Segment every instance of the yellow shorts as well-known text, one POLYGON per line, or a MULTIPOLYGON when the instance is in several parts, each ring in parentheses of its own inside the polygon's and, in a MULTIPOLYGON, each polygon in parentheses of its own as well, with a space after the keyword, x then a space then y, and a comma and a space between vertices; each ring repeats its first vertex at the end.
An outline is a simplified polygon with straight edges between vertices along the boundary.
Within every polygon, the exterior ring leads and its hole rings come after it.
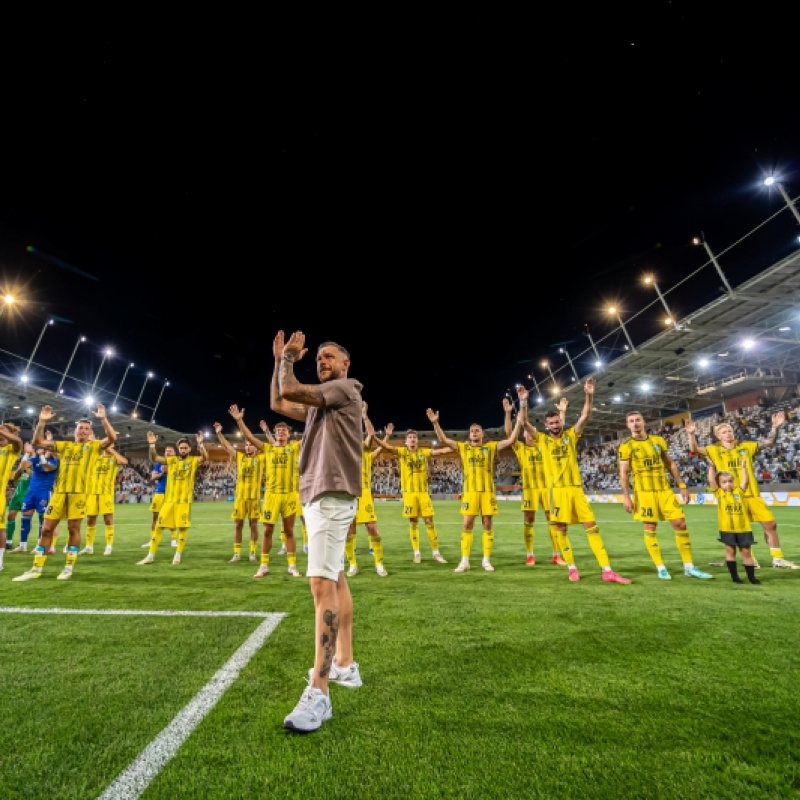
POLYGON ((105 516, 114 513, 114 496, 106 495, 91 494, 86 496, 86 516, 93 517, 101 515, 105 516))
POLYGON ((246 498, 244 499, 235 499, 231 519, 238 520, 251 519, 256 519, 260 518, 260 504, 258 498, 246 498))
POLYGON ((358 499, 357 509, 355 519, 355 524, 360 524, 373 523, 377 522, 377 517, 375 511, 373 498, 371 492, 366 491, 358 499))
POLYGON ((495 492, 469 492, 463 494, 461 500, 461 507, 460 511, 463 516, 492 516, 497 514, 497 504, 495 492))
POLYGON ((594 522, 594 515, 591 508, 581 487, 566 487, 554 488, 550 490, 550 524, 558 523, 568 525, 594 522))
POLYGON ((550 493, 548 489, 523 489, 522 496, 522 502, 521 509, 524 511, 535 511, 541 508, 546 512, 549 512, 549 497, 550 493))
POLYGON ((164 502, 161 508, 157 522, 157 528, 167 528, 171 530, 180 529, 186 529, 191 527, 190 516, 191 518, 191 503, 173 502, 164 502))
POLYGON ((50 498, 44 517, 46 519, 63 520, 80 519, 84 519, 86 515, 86 493, 53 493, 50 498))
POLYGON ((165 496, 164 493, 157 493, 152 496, 151 501, 149 508, 152 512, 159 513, 164 503, 165 496))
POLYGON ((634 519, 645 523, 669 520, 685 519, 685 514, 671 488, 658 491, 634 491, 634 519))
POLYGON ((761 496, 756 497, 745 497, 746 510, 748 515, 753 522, 763 523, 774 522, 776 518, 761 496))
POLYGON ((260 517, 263 524, 276 524, 279 517, 284 519, 296 515, 299 509, 299 495, 296 491, 282 494, 274 493, 269 493, 265 495, 260 517))
POLYGON ((0 529, 5 529, 5 515, 7 506, 7 502, 6 497, 4 492, 0 496, 0 529))
POLYGON ((406 518, 424 517, 423 518, 433 517, 434 513, 433 505, 431 499, 430 494, 426 492, 409 492, 403 494, 402 501, 403 507, 402 516, 406 518))

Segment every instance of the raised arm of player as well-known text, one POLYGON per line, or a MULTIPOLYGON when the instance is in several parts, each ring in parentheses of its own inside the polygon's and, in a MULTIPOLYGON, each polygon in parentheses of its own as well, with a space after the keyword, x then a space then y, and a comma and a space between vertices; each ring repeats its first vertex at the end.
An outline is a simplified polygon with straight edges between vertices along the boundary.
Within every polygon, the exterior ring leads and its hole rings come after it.
POLYGON ((284 332, 279 330, 273 342, 273 351, 275 362, 271 388, 270 408, 274 411, 295 420, 305 421, 310 406, 320 407, 325 403, 319 386, 301 384, 294 375, 293 364, 308 351, 304 346, 304 334, 297 332, 292 333, 288 341, 286 341, 284 332))
POLYGON ((213 426, 219 441, 224 450, 227 452, 230 457, 235 457, 236 452, 234 448, 223 434, 222 431, 222 424, 214 421, 213 426))
POLYGON ((584 385, 585 398, 583 407, 580 415, 573 428, 577 434, 581 434, 591 415, 594 399, 595 383, 593 378, 588 378, 584 385))
POLYGON ((458 442, 446 436, 439 423, 439 412, 434 412, 432 409, 428 408, 425 413, 432 424, 436 435, 439 442, 444 444, 448 447, 455 451, 458 451, 458 442))

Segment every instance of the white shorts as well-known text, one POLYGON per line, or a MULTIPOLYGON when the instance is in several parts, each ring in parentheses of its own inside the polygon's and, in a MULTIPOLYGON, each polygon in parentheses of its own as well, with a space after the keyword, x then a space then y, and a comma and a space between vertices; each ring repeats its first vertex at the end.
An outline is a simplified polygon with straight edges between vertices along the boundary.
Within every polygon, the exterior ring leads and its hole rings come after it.
POLYGON ((344 571, 345 543, 348 531, 356 513, 358 499, 342 492, 323 495, 312 502, 302 506, 308 538, 308 557, 306 573, 307 577, 321 577, 338 582, 339 574, 344 571))

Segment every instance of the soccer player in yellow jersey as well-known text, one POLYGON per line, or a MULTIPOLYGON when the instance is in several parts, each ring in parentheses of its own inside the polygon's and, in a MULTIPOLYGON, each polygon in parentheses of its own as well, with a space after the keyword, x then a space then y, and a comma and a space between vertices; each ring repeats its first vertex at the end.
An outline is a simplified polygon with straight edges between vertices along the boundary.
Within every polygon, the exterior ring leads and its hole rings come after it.
POLYGON ((3 571, 3 560, 6 548, 6 536, 7 488, 9 479, 14 471, 14 466, 22 451, 22 441, 18 434, 19 428, 12 423, 0 423, 0 571, 3 571))
POLYGON ((470 425, 467 443, 459 442, 446 436, 439 422, 439 413, 429 408, 426 412, 440 443, 459 453, 463 470, 463 485, 461 503, 461 513, 463 517, 463 528, 461 536, 461 560, 453 572, 462 573, 470 569, 469 558, 473 540, 473 531, 476 515, 481 514, 483 529, 482 545, 483 549, 482 568, 487 571, 495 571, 490 560, 493 543, 493 517, 497 512, 497 504, 494 479, 494 465, 497 452, 510 447, 516 442, 521 428, 522 420, 518 417, 511 436, 499 441, 484 441, 484 430, 479 424, 470 425))
POLYGON ((690 449, 701 457, 708 458, 714 465, 717 472, 727 471, 734 475, 734 485, 741 485, 741 453, 746 454, 746 470, 748 474, 748 485, 744 493, 747 512, 751 520, 762 525, 766 541, 769 546, 773 568, 800 569, 799 565, 785 558, 780 544, 775 517, 761 496, 754 470, 753 459, 761 447, 768 448, 775 444, 778 429, 785 420, 785 412, 781 411, 772 415, 772 425, 769 436, 761 442, 749 440, 737 441, 731 424, 725 423, 717 425, 714 430, 718 442, 705 446, 699 445, 696 438, 696 425, 688 420, 684 422, 689 438, 690 449))
POLYGON ((679 488, 682 502, 687 503, 689 499, 688 489, 679 472, 678 466, 669 454, 667 444, 663 437, 647 433, 643 416, 639 411, 630 411, 626 416, 626 424, 632 436, 618 446, 619 471, 625 511, 633 514, 635 519, 643 523, 645 544, 655 565, 659 579, 670 580, 670 575, 665 565, 656 533, 658 522, 666 519, 675 531, 676 546, 682 558, 685 576, 701 579, 711 579, 711 575, 698 569, 693 563, 691 543, 684 514, 667 479, 667 471, 672 475, 675 485, 679 488), (631 497, 630 481, 631 475, 633 479, 633 501, 631 497))
POLYGON ((104 552, 105 557, 112 554, 115 534, 114 521, 115 492, 116 482, 119 466, 128 464, 128 459, 116 451, 112 445, 97 455, 90 468, 90 480, 87 495, 86 520, 86 543, 79 555, 93 554, 98 515, 103 515, 106 546, 104 552))
POLYGON ((77 421, 72 442, 63 440, 49 441, 44 434, 44 428, 55 416, 52 407, 48 405, 42 407, 32 440, 34 447, 55 450, 59 457, 59 467, 55 484, 44 518, 40 539, 34 551, 34 564, 32 568, 13 580, 18 582, 40 578, 55 531, 61 519, 67 519, 68 537, 65 567, 58 576, 59 580, 71 579, 81 542, 81 524, 86 515, 87 491, 89 487, 91 465, 99 453, 115 443, 116 435, 107 418, 105 407, 98 403, 94 416, 102 422, 106 436, 101 440, 93 439, 92 425, 89 419, 81 419, 77 421))
POLYGON ((244 453, 234 448, 222 433, 222 424, 215 422, 214 427, 220 443, 229 455, 236 460, 237 475, 234 494, 234 504, 231 517, 234 521, 234 540, 233 555, 229 563, 240 562, 241 555, 244 521, 248 520, 250 533, 249 544, 249 560, 255 562, 258 543, 258 522, 260 517, 261 489, 264 475, 265 455, 262 449, 260 453, 250 441, 245 440, 244 453))
POLYGON ((261 547, 260 565, 253 577, 259 579, 269 574, 269 562, 275 526, 279 518, 282 520, 287 542, 287 573, 294 577, 303 577, 296 566, 296 541, 294 535, 294 525, 299 506, 299 473, 297 465, 301 441, 290 442, 290 429, 287 423, 279 422, 274 426, 272 436, 274 444, 262 442, 252 433, 243 420, 244 410, 239 410, 237 406, 232 406, 229 410, 246 440, 264 454, 264 472, 266 483, 261 512, 261 520, 264 526, 261 547))
POLYGON ((191 442, 183 436, 176 443, 177 456, 159 456, 156 451, 157 436, 149 430, 147 436, 150 460, 155 463, 166 463, 168 472, 165 499, 160 511, 155 531, 152 536, 147 556, 136 564, 141 565, 151 564, 163 536, 163 529, 177 530, 177 547, 172 563, 176 565, 180 564, 191 524, 191 508, 197 471, 199 466, 210 460, 204 444, 204 435, 201 431, 196 434, 198 456, 191 455, 191 442))
MULTIPOLYGON (((548 522, 548 531, 551 542, 551 562, 564 567, 566 563, 561 555, 557 532, 550 523, 549 500, 549 492, 541 450, 534 442, 529 430, 523 429, 524 441, 516 441, 512 447, 521 469, 522 484, 523 533, 526 550, 526 566, 535 566, 535 554, 534 550, 536 510, 542 508, 548 522)), ((504 430, 507 436, 511 435, 513 428, 511 420, 513 405, 508 398, 504 398, 503 405, 505 413, 504 422, 504 430)), ((561 398, 558 405, 560 417, 563 425, 568 404, 567 398, 561 398)))
MULTIPOLYGON (((158 517, 164 502, 168 477, 168 473, 166 463, 155 463, 151 472, 151 478, 155 483, 154 492, 149 505, 149 509, 152 513, 152 519, 150 535, 151 539, 157 528, 158 517)), ((165 446, 164 455, 167 460, 176 455, 175 448, 170 445, 165 446)), ((177 547, 177 542, 175 538, 175 532, 173 529, 171 545, 173 548, 177 547)), ((150 539, 141 547, 149 549, 150 543, 150 539)))
POLYGON ((409 531, 414 563, 421 563, 420 538, 418 525, 419 517, 422 517, 431 551, 432 560, 441 563, 447 563, 439 549, 438 535, 434 521, 434 509, 429 491, 428 477, 429 461, 433 456, 453 452, 450 447, 420 448, 417 430, 410 429, 406 432, 405 447, 393 447, 388 441, 395 427, 390 422, 386 427, 386 434, 383 440, 378 440, 381 448, 398 459, 400 468, 400 481, 402 496, 402 515, 409 520, 409 531))
POLYGON ((743 583, 737 571, 736 552, 738 547, 741 553, 748 580, 751 584, 761 584, 755 576, 755 563, 751 548, 754 543, 751 521, 747 511, 746 494, 749 483, 749 471, 746 466, 748 457, 745 451, 739 464, 740 483, 737 492, 734 475, 727 471, 717 471, 713 462, 709 463, 708 476, 709 486, 716 496, 719 536, 719 540, 725 544, 726 552, 726 563, 734 583, 743 583))
POLYGON ((357 511, 348 531, 345 543, 345 555, 349 564, 347 577, 354 577, 358 572, 356 552, 357 525, 362 524, 366 526, 377 575, 385 578, 388 574, 383 563, 383 552, 382 541, 377 526, 377 519, 371 487, 373 461, 375 456, 381 452, 381 446, 374 449, 376 440, 374 428, 367 414, 367 403, 362 401, 362 418, 367 434, 363 444, 361 479, 362 491, 358 501, 357 511))
POLYGON ((632 582, 611 569, 609 557, 591 508, 584 494, 577 450, 577 443, 591 414, 595 387, 593 378, 588 378, 584 385, 585 400, 580 416, 573 427, 565 427, 558 412, 547 412, 544 423, 547 433, 538 432, 527 420, 528 391, 521 385, 518 389, 521 414, 534 442, 542 451, 550 498, 550 521, 557 530, 563 558, 567 562, 569 581, 580 580, 567 530, 570 524, 582 524, 586 532, 589 544, 602 570, 602 579, 606 582, 626 584, 632 582))

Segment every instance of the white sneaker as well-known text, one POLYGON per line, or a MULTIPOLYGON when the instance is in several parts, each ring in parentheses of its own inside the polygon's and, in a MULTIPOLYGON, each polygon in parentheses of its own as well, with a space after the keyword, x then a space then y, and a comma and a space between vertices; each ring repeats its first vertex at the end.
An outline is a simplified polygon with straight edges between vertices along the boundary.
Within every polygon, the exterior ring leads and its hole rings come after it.
POLYGON ((286 555, 287 553, 287 548, 284 544, 280 549, 278 553, 278 555, 286 555))
POLYGON ((319 729, 323 723, 332 717, 332 707, 329 697, 319 689, 309 685, 303 692, 299 701, 291 713, 284 718, 284 728, 302 733, 312 732, 319 729))
POLYGON ((57 580, 67 580, 71 578, 73 573, 72 567, 65 567, 57 577, 57 580))
POLYGON ((178 543, 176 539, 172 539, 171 542, 171 546, 173 549, 178 547, 178 543))
POLYGON ((42 570, 37 568, 33 567, 20 575, 12 579, 13 582, 20 582, 27 581, 35 579, 40 578, 42 574, 42 570))
POLYGON ((141 548, 144 549, 149 549, 150 545, 150 541, 147 542, 141 545, 141 548))
POLYGON ((27 553, 27 546, 25 545, 21 544, 16 547, 10 550, 9 552, 12 553, 27 553))
POLYGON ((439 563, 447 563, 447 562, 439 552, 435 552, 437 553, 432 554, 432 560, 439 563))
POLYGON ((462 559, 458 566, 454 570, 455 573, 462 573, 470 569, 470 564, 468 560, 462 559))
POLYGON ((302 577, 302 575, 297 568, 296 565, 290 565, 287 570, 288 574, 294 577, 302 577))
POLYGON ((378 576, 383 577, 387 577, 388 573, 383 564, 378 564, 376 567, 376 572, 378 576))
POLYGON ((349 568, 347 573, 347 577, 354 577, 358 572, 358 568, 356 564, 351 564, 349 568))
POLYGON ((253 577, 256 578, 262 578, 269 574, 269 570, 268 565, 260 565, 259 568, 253 577))
POLYGON ((772 568, 780 568, 794 570, 800 570, 800 565, 793 562, 784 558, 777 558, 773 559, 772 568))
MULTIPOLYGON (((354 662, 350 665, 346 667, 339 667, 333 659, 329 675, 329 683, 334 683, 349 688, 358 688, 362 686, 362 680, 360 674, 358 663, 354 662)), ((313 667, 308 671, 309 681, 312 681, 313 671, 313 667)))
POLYGON ((135 563, 138 565, 152 564, 154 561, 154 556, 148 553, 148 555, 143 559, 135 563))
POLYGON ((78 554, 79 555, 84 555, 93 554, 94 551, 93 546, 87 546, 80 550, 78 554))
POLYGON ((307 543, 304 543, 303 546, 303 553, 307 555, 309 551, 309 548, 307 543))
POLYGON ((495 570, 495 569, 487 558, 482 559, 482 567, 485 571, 489 571, 490 572, 495 570))
POLYGON ((238 562, 242 559, 241 558, 240 554, 234 554, 230 560, 229 559, 229 563, 234 563, 238 562))
POLYGON ((105 548, 104 552, 104 556, 109 556, 112 554, 113 548, 111 545, 107 545, 105 548))
POLYGON ((255 553, 250 553, 249 556, 249 561, 252 562, 256 562, 257 560, 257 558, 255 553))
POLYGON ((174 555, 172 563, 174 565, 179 565, 181 562, 181 554, 176 552, 174 555))
POLYGON ((421 554, 419 551, 415 551, 413 557, 413 563, 418 564, 420 564, 422 559, 421 558, 421 554))

